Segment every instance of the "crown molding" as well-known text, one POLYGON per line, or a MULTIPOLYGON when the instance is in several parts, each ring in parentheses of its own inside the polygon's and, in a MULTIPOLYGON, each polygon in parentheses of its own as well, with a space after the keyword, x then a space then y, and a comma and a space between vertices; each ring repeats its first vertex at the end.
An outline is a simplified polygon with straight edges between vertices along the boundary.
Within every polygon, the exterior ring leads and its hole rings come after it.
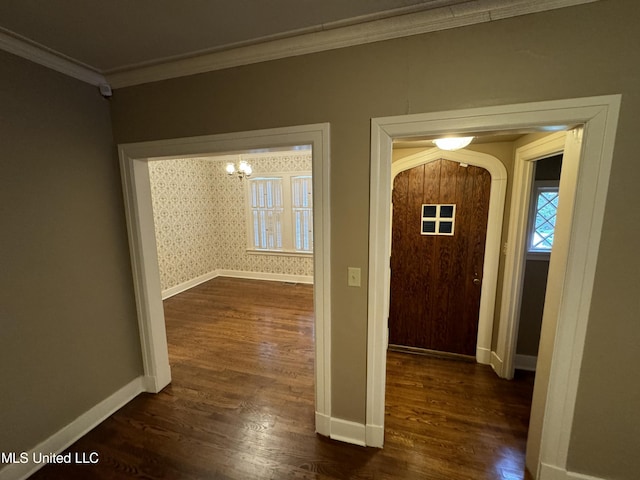
POLYGON ((479 0, 470 0, 464 3, 401 14, 385 18, 372 16, 373 20, 352 24, 347 20, 317 27, 308 33, 294 32, 293 36, 272 39, 258 43, 202 52, 163 60, 153 63, 141 63, 110 71, 102 72, 48 48, 0 28, 0 48, 75 78, 97 86, 109 85, 113 88, 120 88, 223 69, 331 50, 483 23, 524 15, 600 1, 596 0, 479 0))
POLYGON ((113 88, 119 88, 262 62, 403 37, 476 24, 533 13, 594 2, 599 0, 541 0, 534 2, 527 0, 473 0, 466 3, 376 20, 364 23, 310 33, 222 51, 206 53, 193 57, 176 59, 152 65, 133 66, 123 71, 106 72, 106 77, 113 88))
POLYGON ((107 81, 103 75, 94 69, 51 49, 6 30, 0 28, 0 49, 24 58, 33 62, 64 74, 95 86, 106 85, 107 81))

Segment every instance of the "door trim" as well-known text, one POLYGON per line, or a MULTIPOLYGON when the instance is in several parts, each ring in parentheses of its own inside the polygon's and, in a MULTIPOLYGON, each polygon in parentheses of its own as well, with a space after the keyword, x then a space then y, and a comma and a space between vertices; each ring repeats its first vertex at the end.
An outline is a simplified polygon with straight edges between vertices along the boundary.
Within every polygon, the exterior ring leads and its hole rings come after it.
POLYGON ((313 192, 314 199, 314 293, 315 335, 315 388, 316 432, 329 436, 329 420, 331 416, 331 332, 330 215, 329 174, 330 170, 329 123, 319 124, 144 142, 118 145, 137 310, 146 392, 158 392, 171 382, 155 235, 147 160, 152 159, 201 156, 255 149, 307 144, 312 145, 313 192))
POLYGON ((531 208, 530 204, 534 175, 535 161, 544 157, 563 152, 566 141, 566 131, 560 131, 516 149, 515 154, 512 192, 511 197, 507 245, 505 256, 505 271, 502 292, 498 337, 494 357, 495 369, 501 377, 509 379, 513 378, 515 366, 516 348, 526 260, 526 241, 531 208))
MULTIPOLYGON (((501 161, 494 156, 470 150, 444 151, 437 148, 433 148, 411 155, 392 163, 391 168, 391 186, 399 173, 414 167, 435 161, 441 158, 459 163, 464 163, 483 168, 488 171, 491 177, 490 193, 482 279, 483 279, 479 311, 478 336, 476 346, 476 359, 479 364, 490 364, 491 358, 491 347, 498 276, 503 217, 506 194, 507 178, 507 170, 501 161)), ((390 220, 390 229, 394 227, 390 220)))
POLYGON ((570 245, 554 352, 549 379, 548 399, 543 414, 543 426, 538 463, 566 469, 579 376, 589 315, 611 166, 621 99, 620 95, 604 96, 500 106, 371 119, 370 225, 367 375, 367 445, 382 447, 384 439, 385 384, 386 366, 386 336, 389 307, 389 272, 390 216, 389 212, 392 144, 394 139, 457 133, 489 132, 530 127, 568 126, 581 124, 585 126, 575 208, 572 221, 570 245))

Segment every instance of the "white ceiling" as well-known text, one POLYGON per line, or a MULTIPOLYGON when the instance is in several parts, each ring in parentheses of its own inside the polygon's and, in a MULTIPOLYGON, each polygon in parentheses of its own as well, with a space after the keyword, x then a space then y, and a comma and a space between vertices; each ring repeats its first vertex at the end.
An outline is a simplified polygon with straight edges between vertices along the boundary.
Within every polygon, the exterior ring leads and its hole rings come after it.
POLYGON ((596 0, 333 0, 0 0, 0 48, 95 85, 109 84, 115 88, 253 63, 474 24, 591 2, 596 0))

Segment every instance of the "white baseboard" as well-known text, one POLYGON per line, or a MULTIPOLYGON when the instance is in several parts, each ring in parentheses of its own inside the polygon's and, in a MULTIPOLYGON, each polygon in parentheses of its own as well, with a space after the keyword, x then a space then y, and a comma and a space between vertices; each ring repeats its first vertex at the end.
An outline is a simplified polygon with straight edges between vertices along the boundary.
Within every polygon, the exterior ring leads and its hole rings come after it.
POLYGON ((315 421, 316 433, 330 438, 330 433, 331 421, 330 417, 324 414, 318 413, 320 412, 315 412, 315 421))
POLYGON ((492 353, 490 349, 482 348, 477 348, 476 351, 476 361, 481 364, 486 365, 490 365, 491 363, 491 353, 492 353))
MULTIPOLYGON (((28 452, 28 458, 33 460, 33 454, 44 453, 42 454, 60 453, 71 445, 131 400, 144 391, 144 379, 142 376, 135 379, 102 401, 42 442, 28 452)), ((27 478, 46 464, 36 464, 31 462, 25 463, 13 463, 0 470, 0 480, 22 480, 27 478)))
POLYGON ((376 425, 366 424, 366 446, 373 447, 382 448, 384 443, 384 426, 376 425))
POLYGON ((562 468, 542 463, 541 462, 538 480, 605 480, 601 478, 568 471, 562 468))
POLYGON ((183 292, 203 283, 220 276, 226 277, 252 279, 260 280, 286 282, 310 284, 313 284, 313 276, 296 275, 272 273, 228 270, 215 270, 162 291, 162 299, 165 300, 173 296, 183 292))
POLYGON ((336 418, 331 418, 330 429, 331 430, 330 437, 332 439, 344 442, 361 446, 366 446, 366 429, 364 424, 358 423, 336 418))
POLYGON ((371 426, 332 417, 317 412, 315 413, 316 429, 316 433, 329 437, 334 440, 361 446, 375 446, 382 447, 384 435, 384 428, 377 426, 371 426))
POLYGON ((210 280, 218 276, 218 271, 212 271, 187 281, 175 286, 162 291, 161 295, 163 300, 167 300, 166 299, 183 292, 200 284, 210 280))
POLYGON ((502 359, 497 355, 495 351, 491 351, 491 359, 490 364, 491 366, 498 376, 502 377, 503 372, 503 368, 504 368, 502 359))
POLYGON ((537 356, 533 356, 527 355, 516 354, 515 359, 515 368, 522 370, 536 372, 537 356))
POLYGON ((218 270, 218 276, 249 279, 272 281, 287 282, 310 284, 313 284, 313 276, 296 275, 272 273, 225 270, 218 270))

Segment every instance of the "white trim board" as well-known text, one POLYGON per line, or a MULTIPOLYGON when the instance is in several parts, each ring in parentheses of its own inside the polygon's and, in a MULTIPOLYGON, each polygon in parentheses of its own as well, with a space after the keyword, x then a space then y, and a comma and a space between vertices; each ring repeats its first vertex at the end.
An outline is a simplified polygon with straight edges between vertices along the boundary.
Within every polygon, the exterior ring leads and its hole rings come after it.
MULTIPOLYGON (((58 454, 62 452, 138 395, 146 390, 144 377, 138 377, 102 401, 42 442, 28 452, 29 458, 33 459, 33 453, 39 453, 48 454, 53 452, 58 454)), ((23 463, 10 464, 0 470, 0 480, 21 480, 27 478, 46 464, 23 463)))
POLYGON ((460 4, 448 6, 341 27, 323 26, 322 30, 260 43, 252 45, 212 52, 203 52, 199 55, 172 59, 150 65, 135 65, 125 70, 104 73, 113 88, 118 88, 256 63, 399 38, 476 24, 538 12, 594 2, 599 0, 551 0, 532 2, 528 0, 512 0, 508 2, 497 2, 493 0, 474 0, 460 4))
POLYGON ((234 270, 218 270, 218 276, 225 277, 249 279, 282 282, 293 283, 314 284, 314 276, 295 275, 263 272, 236 271, 234 270))
POLYGON ((393 39, 493 21, 518 16, 595 2, 600 0, 547 0, 533 2, 529 0, 512 0, 508 2, 498 2, 494 0, 473 0, 454 5, 432 8, 434 2, 395 11, 344 20, 281 34, 276 38, 255 39, 251 45, 230 45, 150 62, 140 63, 109 71, 102 71, 5 29, 0 30, 0 48, 42 65, 96 86, 109 84, 114 88, 119 88, 256 63, 393 39))
POLYGON ((293 283, 313 284, 313 276, 294 275, 274 273, 227 270, 214 270, 190 280, 169 288, 162 291, 162 299, 165 300, 171 297, 195 287, 196 286, 218 277, 226 277, 270 281, 293 283))
POLYGON ((329 435, 331 439, 361 446, 366 446, 366 435, 365 437, 366 428, 364 424, 358 423, 336 418, 331 418, 330 423, 331 431, 329 435))
POLYGON ((590 476, 588 475, 570 471, 542 463, 541 465, 538 479, 541 480, 606 480, 599 477, 590 476))
MULTIPOLYGON (((528 236, 529 220, 531 213, 531 192, 534 181, 535 161, 554 154, 562 153, 565 148, 567 135, 565 131, 559 131, 516 149, 514 159, 510 214, 508 229, 507 247, 505 253, 505 272, 503 281, 499 328, 496 349, 498 356, 504 360, 500 370, 495 369, 501 377, 511 379, 514 373, 514 361, 517 342, 527 251, 526 245, 528 236)), ((547 255, 547 262, 551 256, 547 255)))
POLYGON ((21 57, 48 68, 95 86, 107 85, 107 81, 105 77, 95 69, 42 45, 24 38, 0 28, 0 49, 21 57))
MULTIPOLYGON (((571 231, 569 256, 564 280, 555 346, 551 366, 547 401, 544 410, 540 454, 537 461, 561 470, 566 470, 576 397, 592 294, 611 166, 621 99, 620 95, 605 96, 459 110, 373 119, 371 126, 370 231, 368 334, 367 365, 367 426, 384 428, 387 318, 389 310, 388 295, 389 265, 388 261, 389 243, 392 143, 394 139, 423 136, 437 136, 449 133, 463 134, 555 125, 584 125, 583 147, 571 231)), ((496 361, 505 360, 496 355, 496 361)))
POLYGON ((161 295, 163 301, 169 298, 215 278, 219 276, 218 270, 214 270, 214 271, 204 274, 174 286, 164 290, 163 289, 161 295))
MULTIPOLYGON (((128 232, 145 375, 155 380, 154 391, 159 391, 171 381, 158 265, 157 252, 147 161, 179 157, 184 158, 265 148, 277 148, 288 145, 312 145, 314 228, 314 305, 315 327, 315 392, 316 412, 321 416, 331 417, 331 289, 330 266, 330 218, 329 171, 330 167, 329 124, 319 124, 154 141, 119 145, 119 152, 128 232)), ((318 433, 329 435, 325 423, 315 426, 318 433)))

